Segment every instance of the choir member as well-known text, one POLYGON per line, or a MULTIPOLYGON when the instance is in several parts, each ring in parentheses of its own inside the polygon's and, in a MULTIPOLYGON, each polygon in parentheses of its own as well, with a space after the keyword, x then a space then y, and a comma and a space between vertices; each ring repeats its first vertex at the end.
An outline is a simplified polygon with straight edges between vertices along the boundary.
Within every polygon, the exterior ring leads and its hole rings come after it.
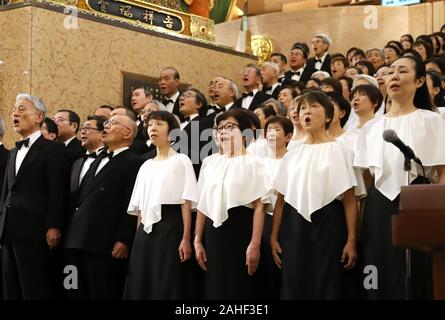
POLYGON ((379 90, 375 86, 366 84, 355 87, 351 94, 351 105, 355 119, 351 118, 347 123, 345 127, 347 131, 351 130, 356 131, 356 129, 361 129, 367 123, 377 117, 375 116, 382 104, 383 98, 379 90))
POLYGON ((156 111, 148 115, 148 131, 151 141, 157 148, 156 158, 147 160, 139 170, 128 207, 128 215, 138 215, 140 223, 135 238, 129 265, 124 296, 125 299, 192 299, 197 297, 193 295, 193 289, 187 285, 193 276, 190 272, 190 260, 192 253, 191 240, 191 209, 195 207, 198 199, 195 175, 191 161, 186 155, 177 153, 172 149, 169 134, 179 126, 174 116, 166 111, 156 111))
MULTIPOLYGON (((371 265, 378 269, 378 287, 363 291, 366 298, 375 299, 403 299, 405 295, 404 287, 405 267, 405 260, 404 249, 392 246, 391 217, 398 212, 401 187, 407 185, 407 174, 404 170, 404 156, 395 146, 383 140, 382 135, 385 129, 393 129, 402 141, 411 147, 419 159, 424 163, 426 178, 431 179, 433 173, 437 169, 438 183, 445 184, 445 150, 442 146, 445 142, 445 123, 437 113, 431 111, 432 107, 425 79, 426 73, 424 63, 412 57, 402 57, 391 63, 386 80, 388 96, 392 101, 391 109, 372 126, 366 126, 359 132, 356 156, 354 163, 356 167, 368 169, 374 178, 374 182, 369 190, 364 213, 362 247, 363 257, 362 266, 371 265)), ((417 183, 423 174, 419 167, 414 164, 409 174, 409 184, 417 183)), ((415 278, 421 279, 422 274, 413 265, 413 274, 415 278)), ((418 285, 412 285, 419 295, 422 290, 418 285)), ((422 287, 429 281, 423 280, 422 287)))
POLYGON ((248 141, 243 135, 243 131, 250 129, 251 124, 243 111, 238 109, 234 109, 221 114, 216 119, 219 143, 223 155, 215 157, 208 162, 202 171, 198 183, 198 188, 200 196, 198 204, 198 214, 194 244, 197 260, 202 269, 207 270, 206 295, 207 299, 255 299, 257 286, 255 274, 260 258, 261 239, 263 230, 265 209, 265 203, 270 203, 269 197, 272 192, 271 184, 260 159, 246 153, 246 148, 248 141))
MULTIPOLYGON (((274 190, 271 200, 272 206, 268 207, 266 211, 264 229, 262 240, 262 246, 260 263, 258 271, 261 283, 261 298, 268 299, 279 299, 280 291, 280 280, 281 276, 279 270, 275 264, 273 258, 270 243, 270 238, 272 223, 273 208, 277 198, 278 192, 274 190)), ((266 170, 273 184, 284 156, 287 152, 287 145, 292 138, 293 130, 293 123, 287 118, 279 116, 273 116, 265 123, 265 133, 269 151, 268 156, 263 159, 266 170)))
POLYGON ((311 91, 302 96, 298 105, 299 118, 307 135, 306 142, 285 155, 276 178, 274 187, 279 193, 274 212, 271 239, 272 252, 276 263, 282 270, 281 299, 338 299, 343 297, 346 284, 347 271, 354 266, 357 258, 356 241, 357 206, 353 188, 357 184, 352 166, 353 158, 352 151, 341 143, 329 137, 327 130, 334 114, 334 108, 330 99, 323 92, 311 91))
POLYGON ((293 134, 292 138, 288 144, 286 149, 290 150, 304 142, 306 136, 306 132, 304 131, 300 121, 299 120, 299 116, 297 111, 298 109, 298 103, 299 97, 296 98, 291 101, 291 105, 289 109, 289 119, 290 119, 292 123, 294 128, 293 130, 293 134))

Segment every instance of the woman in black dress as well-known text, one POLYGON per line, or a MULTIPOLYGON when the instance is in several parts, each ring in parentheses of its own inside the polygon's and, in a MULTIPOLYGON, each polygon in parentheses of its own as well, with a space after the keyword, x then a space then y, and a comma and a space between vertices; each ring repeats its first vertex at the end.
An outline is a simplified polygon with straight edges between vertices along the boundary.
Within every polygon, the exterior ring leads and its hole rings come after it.
POLYGON ((357 184, 352 165, 353 159, 352 150, 329 136, 327 130, 334 114, 334 108, 328 96, 322 92, 312 91, 304 94, 299 100, 298 111, 300 121, 307 134, 305 142, 287 153, 284 157, 274 183, 275 189, 279 192, 274 212, 271 239, 272 254, 276 263, 282 270, 281 299, 338 299, 344 297, 345 290, 349 292, 346 272, 356 264, 356 239, 357 205, 353 189, 357 184))
POLYGON ((157 154, 155 158, 146 161, 141 167, 137 177, 128 209, 129 214, 138 215, 140 223, 136 235, 130 259, 124 296, 125 299, 194 299, 194 288, 187 287, 185 279, 193 277, 190 258, 192 253, 191 242, 191 208, 195 207, 198 199, 195 174, 190 159, 185 155, 177 153, 170 147, 169 134, 173 130, 179 127, 175 117, 167 111, 156 111, 148 114, 148 132, 151 142, 157 147, 157 154))
MULTIPOLYGON (((425 79, 426 73, 423 62, 411 56, 398 58, 390 67, 386 79, 388 96, 392 101, 391 109, 372 126, 365 126, 358 135, 354 166, 364 169, 368 169, 374 180, 367 197, 363 223, 363 234, 361 244, 363 254, 362 267, 375 266, 378 272, 378 284, 369 283, 364 290, 364 296, 369 299, 405 299, 404 283, 405 269, 405 250, 392 245, 391 217, 399 211, 399 194, 402 186, 408 185, 407 175, 404 171, 404 156, 395 146, 383 140, 382 135, 386 129, 393 129, 401 140, 412 148, 416 155, 424 163, 427 178, 431 179, 437 173, 439 183, 445 184, 445 123, 437 112, 433 112, 425 79)), ((428 287, 429 280, 422 277, 426 266, 424 262, 419 262, 419 268, 416 267, 418 261, 428 257, 417 255, 414 251, 413 262, 413 276, 420 280, 414 284, 415 296, 426 298, 430 295, 428 287)), ((421 168, 414 163, 408 177, 410 184, 417 183, 423 174, 421 168)))
POLYGON ((260 259, 260 251, 266 203, 270 203, 269 199, 272 192, 272 187, 261 159, 255 156, 246 153, 247 142, 242 132, 251 128, 251 124, 243 109, 233 109, 219 115, 216 119, 218 138, 222 154, 209 160, 201 172, 198 183, 199 197, 194 243, 196 258, 201 268, 207 271, 206 299, 252 299, 256 297, 257 284, 255 275, 260 259))

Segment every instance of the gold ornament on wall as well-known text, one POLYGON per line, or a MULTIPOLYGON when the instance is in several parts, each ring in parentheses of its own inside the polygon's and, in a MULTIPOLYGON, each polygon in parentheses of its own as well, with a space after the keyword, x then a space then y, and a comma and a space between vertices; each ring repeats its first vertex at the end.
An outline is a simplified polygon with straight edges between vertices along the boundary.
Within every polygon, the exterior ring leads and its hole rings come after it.
POLYGON ((271 57, 271 55, 274 51, 274 47, 273 43, 271 39, 263 35, 256 35, 252 37, 251 45, 253 54, 254 55, 259 58, 259 63, 261 64, 271 57))

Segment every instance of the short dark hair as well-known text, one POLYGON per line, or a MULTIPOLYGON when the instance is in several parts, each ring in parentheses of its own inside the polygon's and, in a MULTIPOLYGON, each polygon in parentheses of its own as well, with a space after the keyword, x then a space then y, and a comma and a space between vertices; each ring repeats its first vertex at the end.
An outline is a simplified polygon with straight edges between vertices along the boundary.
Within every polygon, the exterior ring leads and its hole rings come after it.
POLYGON ((428 42, 421 40, 423 39, 418 39, 412 44, 412 48, 415 46, 423 46, 425 49, 427 55, 427 59, 431 58, 433 55, 433 51, 432 44, 431 46, 428 42))
MULTIPOLYGON (((246 109, 240 108, 233 108, 225 112, 221 113, 216 117, 215 122, 215 123, 217 127, 221 122, 222 121, 226 120, 230 117, 233 117, 238 123, 239 128, 241 132, 245 134, 247 130, 247 132, 252 132, 252 123, 249 117, 248 115, 247 117, 246 109)), ((252 137, 254 136, 248 137, 247 135, 246 139, 245 148, 250 142, 252 137)), ((255 134, 254 131, 253 134, 255 134)))
POLYGON ((144 93, 144 94, 146 97, 151 96, 153 96, 153 91, 152 93, 151 89, 144 87, 146 86, 141 85, 141 86, 136 87, 133 91, 140 89, 143 89, 144 93))
POLYGON ((437 86, 440 90, 439 92, 434 99, 434 103, 436 107, 444 107, 445 105, 445 91, 442 87, 442 75, 434 71, 427 71, 425 75, 429 76, 432 82, 433 88, 437 88, 437 86))
POLYGON ((429 63, 433 63, 437 65, 441 71, 442 74, 445 74, 445 63, 444 59, 441 58, 437 56, 438 57, 434 57, 425 61, 425 65, 429 63))
POLYGON ((96 121, 97 126, 100 131, 103 131, 104 129, 104 122, 107 120, 104 117, 100 116, 93 115, 89 115, 88 117, 87 115, 87 120, 92 121, 96 121))
POLYGON ((78 133, 80 125, 80 119, 79 115, 75 112, 71 110, 67 109, 61 109, 57 111, 58 113, 61 112, 67 112, 68 114, 68 119, 70 123, 76 123, 77 125, 77 127, 75 131, 76 135, 78 133))
POLYGON ((179 124, 177 120, 173 114, 167 111, 154 111, 150 113, 149 114, 147 118, 147 123, 151 120, 159 120, 167 122, 168 126, 168 133, 169 133, 173 130, 179 128, 179 124))
POLYGON ((266 105, 265 106, 264 104, 259 107, 263 112, 265 116, 266 119, 272 116, 276 116, 277 115, 275 110, 272 106, 266 105))
POLYGON ((47 128, 47 131, 50 133, 54 133, 57 137, 58 135, 58 128, 56 123, 51 119, 47 117, 43 120, 42 124, 45 123, 47 128))
POLYGON ((410 34, 404 34, 399 38, 402 39, 403 37, 407 37, 409 42, 412 44, 414 41, 414 39, 412 35, 410 34))
POLYGON ((345 68, 349 66, 349 65, 348 61, 346 57, 339 53, 332 55, 330 62, 331 66, 334 62, 338 61, 342 62, 345 68))
POLYGON ((352 91, 350 96, 352 101, 352 98, 355 94, 357 92, 360 94, 364 94, 368 97, 372 104, 376 104, 374 111, 375 114, 379 109, 382 103, 383 99, 383 97, 379 89, 372 85, 364 84, 366 85, 360 85, 354 88, 354 90, 352 91))
POLYGON ((324 79, 323 79, 321 83, 323 85, 327 85, 331 86, 334 90, 336 92, 339 94, 342 94, 343 88, 340 81, 336 79, 329 77, 324 79))
POLYGON ((303 54, 303 56, 306 60, 308 57, 309 53, 309 49, 306 44, 302 43, 295 43, 292 47, 290 51, 291 52, 296 49, 300 50, 303 54))
POLYGON ((417 59, 422 60, 422 58, 418 52, 411 47, 411 48, 404 50, 401 56, 401 57, 405 57, 410 55, 415 57, 417 59))
POLYGON ((331 119, 325 125, 325 129, 329 128, 333 118, 334 112, 334 108, 332 100, 323 92, 319 90, 312 90, 303 94, 300 98, 298 102, 297 108, 297 112, 299 115, 301 108, 302 104, 306 102, 311 103, 318 103, 324 108, 326 117, 327 119, 331 119))
POLYGON ((386 45, 385 45, 384 49, 389 48, 391 48, 397 55, 398 56, 400 57, 402 53, 403 50, 396 45, 389 43, 386 45))
POLYGON ((285 55, 279 52, 275 52, 271 54, 271 57, 277 56, 278 57, 286 64, 288 63, 287 59, 285 55))
POLYGON ((112 106, 104 104, 104 105, 99 106, 98 109, 109 109, 111 111, 115 110, 114 109, 112 106))
POLYGON ((420 35, 415 39, 415 43, 416 42, 420 40, 426 42, 432 49, 433 45, 432 40, 428 35, 420 35))
POLYGON ((289 89, 291 93, 293 99, 294 98, 298 96, 298 93, 293 85, 284 85, 283 87, 282 85, 279 91, 280 92, 285 89, 289 89))
POLYGON ((346 55, 347 58, 351 52, 354 52, 359 49, 356 47, 352 47, 348 49, 346 55))
POLYGON ((199 115, 202 116, 206 116, 208 109, 208 103, 206 98, 202 92, 195 88, 189 88, 185 91, 193 91, 195 94, 195 100, 197 104, 201 105, 200 109, 199 110, 199 115))
POLYGON ((273 123, 278 123, 282 128, 285 134, 285 135, 292 134, 293 134, 293 132, 294 128, 292 123, 291 120, 286 117, 280 116, 274 116, 270 118, 269 118, 266 122, 264 130, 265 134, 266 134, 268 126, 273 123))
POLYGON ((400 41, 394 40, 390 40, 387 44, 387 46, 394 46, 398 48, 400 53, 401 52, 403 51, 403 46, 400 41))
POLYGON ((364 51, 361 49, 357 48, 354 53, 353 56, 353 57, 357 56, 361 56, 365 59, 366 59, 366 55, 364 51))
POLYGON ((350 91, 352 89, 353 85, 353 81, 354 81, 353 79, 349 77, 344 76, 339 79, 340 83, 342 79, 343 80, 347 81, 347 83, 350 91))
POLYGON ((368 60, 364 60, 356 63, 356 67, 357 65, 361 65, 367 68, 369 73, 367 74, 373 77, 375 73, 375 69, 371 62, 367 61, 368 60))
POLYGON ((172 70, 174 73, 174 79, 180 80, 180 75, 177 69, 173 67, 166 67, 162 69, 162 71, 167 70, 172 70))
POLYGON ((337 104, 340 110, 345 112, 344 118, 340 119, 340 126, 343 128, 347 122, 349 118, 351 111, 351 106, 349 102, 341 95, 335 92, 331 92, 326 94, 330 97, 334 104, 337 104))
POLYGON ((244 67, 247 68, 254 68, 256 72, 256 76, 259 77, 261 77, 261 69, 254 63, 250 63, 244 67))

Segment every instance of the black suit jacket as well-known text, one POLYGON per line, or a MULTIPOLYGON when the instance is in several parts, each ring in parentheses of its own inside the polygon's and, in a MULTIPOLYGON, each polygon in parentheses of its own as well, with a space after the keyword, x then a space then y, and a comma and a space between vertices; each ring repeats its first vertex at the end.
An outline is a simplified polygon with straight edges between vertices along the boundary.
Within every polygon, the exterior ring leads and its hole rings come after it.
MULTIPOLYGON (((129 150, 127 150, 113 157, 85 186, 79 194, 76 203, 76 208, 68 227, 65 242, 65 247, 83 250, 97 254, 110 255, 115 243, 119 241, 131 247, 136 229, 137 217, 127 214, 128 206, 138 171, 143 162, 142 158, 129 150)), ((101 161, 100 157, 94 161, 101 161)))
MULTIPOLYGON (((281 85, 279 84, 273 91, 271 95, 274 99, 278 100, 278 96, 281 89, 281 85)), ((262 92, 266 94, 267 94, 265 89, 264 91, 264 86, 262 92)))
POLYGON ((87 151, 81 146, 81 141, 76 138, 74 138, 66 147, 67 154, 68 158, 68 160, 71 164, 82 156, 87 151))
POLYGON ((213 139, 213 121, 211 117, 203 116, 198 116, 193 119, 184 127, 182 131, 184 134, 176 144, 172 147, 177 151, 188 156, 192 162, 196 177, 198 178, 202 160, 213 153, 212 149, 216 148, 213 139), (204 154, 200 154, 202 150, 204 154), (183 139, 187 139, 184 142, 183 139))
MULTIPOLYGON (((305 84, 310 80, 313 73, 317 71, 316 69, 311 67, 306 64, 306 67, 304 68, 299 80, 301 82, 305 84)), ((287 71, 285 74, 285 79, 282 85, 286 85, 287 84, 291 81, 293 81, 292 78, 293 74, 291 71, 287 71)))
MULTIPOLYGON (((1 145, 0 146, 0 183, 4 184, 3 183, 5 174, 8 160, 9 152, 9 150, 5 148, 3 144, 1 145)), ((1 195, 1 191, 0 189, 0 193, 1 195)))
MULTIPOLYGON (((321 67, 320 71, 325 71, 331 74, 330 63, 331 57, 332 56, 328 53, 321 67)), ((314 57, 307 59, 307 67, 311 68, 309 69, 315 69, 316 71, 315 64, 315 57, 314 57)))
POLYGON ((69 178, 69 172, 64 145, 56 142, 47 140, 40 136, 30 148, 23 161, 16 176, 15 167, 17 152, 17 148, 12 149, 9 157, 0 204, 1 208, 0 223, 0 239, 7 233, 7 237, 10 241, 23 242, 35 242, 46 241, 46 233, 49 227, 62 229, 65 224, 67 207, 69 178))
MULTIPOLYGON (((260 91, 258 91, 255 95, 249 107, 249 110, 253 111, 257 108, 264 102, 273 97, 260 91)), ((242 97, 238 99, 237 99, 232 107, 242 107, 242 102, 243 98, 242 97)))

